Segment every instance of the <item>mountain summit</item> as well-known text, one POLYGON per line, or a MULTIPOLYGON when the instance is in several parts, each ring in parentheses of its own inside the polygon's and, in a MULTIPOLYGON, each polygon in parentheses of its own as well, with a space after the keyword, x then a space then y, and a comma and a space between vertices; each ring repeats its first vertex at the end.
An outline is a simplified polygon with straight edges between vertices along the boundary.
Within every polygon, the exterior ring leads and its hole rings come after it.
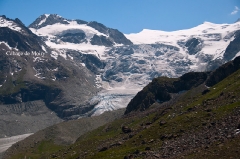
POLYGON ((35 20, 34 22, 29 25, 29 28, 34 28, 36 29, 47 26, 48 25, 52 25, 57 23, 64 24, 70 24, 67 22, 68 20, 56 14, 44 14, 42 15, 35 20))
POLYGON ((100 23, 94 21, 92 22, 88 22, 81 20, 72 20, 66 19, 56 14, 45 14, 37 18, 33 23, 29 25, 29 28, 39 36, 44 35, 52 35, 51 39, 54 39, 53 38, 57 41, 59 40, 63 42, 67 42, 77 44, 83 43, 86 44, 96 45, 109 47, 113 46, 117 44, 127 45, 131 45, 133 43, 125 37, 122 33, 115 29, 109 28, 100 23))

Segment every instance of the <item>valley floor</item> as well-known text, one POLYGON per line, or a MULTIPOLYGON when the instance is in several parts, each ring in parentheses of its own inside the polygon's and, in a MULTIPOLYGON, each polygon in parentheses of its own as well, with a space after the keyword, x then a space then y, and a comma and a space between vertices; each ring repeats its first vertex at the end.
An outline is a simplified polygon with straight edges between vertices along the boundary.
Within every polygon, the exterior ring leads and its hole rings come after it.
POLYGON ((15 143, 22 140, 31 135, 33 134, 32 133, 20 135, 15 136, 3 138, 0 138, 0 159, 1 157, 1 153, 3 153, 5 151, 15 143))

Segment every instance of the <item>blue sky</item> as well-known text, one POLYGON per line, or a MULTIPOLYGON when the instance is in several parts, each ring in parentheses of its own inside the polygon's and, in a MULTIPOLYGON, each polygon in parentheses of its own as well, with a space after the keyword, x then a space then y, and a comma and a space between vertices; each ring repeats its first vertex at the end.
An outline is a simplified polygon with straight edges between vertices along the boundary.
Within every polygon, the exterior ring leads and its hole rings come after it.
POLYGON ((43 13, 58 14, 69 19, 79 19, 89 21, 97 21, 109 27, 118 29, 124 33, 133 33, 139 32, 143 29, 149 29, 171 31, 190 28, 198 25, 206 21, 217 23, 234 23, 240 16, 240 0, 67 0, 0 0, 0 15, 5 15, 10 18, 19 18, 27 26, 43 13))

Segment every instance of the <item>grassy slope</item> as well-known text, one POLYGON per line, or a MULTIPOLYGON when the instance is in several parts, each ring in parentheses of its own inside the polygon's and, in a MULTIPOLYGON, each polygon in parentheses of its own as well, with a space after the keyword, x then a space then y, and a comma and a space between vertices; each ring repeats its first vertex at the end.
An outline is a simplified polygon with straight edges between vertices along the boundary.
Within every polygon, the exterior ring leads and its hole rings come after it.
POLYGON ((124 156, 140 158, 155 158, 159 157, 176 158, 229 158, 231 157, 236 158, 240 147, 240 136, 233 134, 240 122, 234 119, 239 119, 240 115, 240 69, 233 74, 214 86, 210 88, 210 92, 204 95, 201 94, 203 86, 202 85, 183 94, 176 100, 178 102, 166 103, 160 105, 156 103, 148 110, 140 113, 129 114, 128 116, 105 125, 80 137, 73 145, 65 147, 60 147, 54 144, 50 141, 43 141, 32 148, 19 153, 14 154, 11 158, 38 158, 62 158, 70 158, 74 159, 79 158, 107 158, 122 159, 124 156), (131 128, 132 132, 128 133, 123 133, 121 129, 123 125, 131 128))

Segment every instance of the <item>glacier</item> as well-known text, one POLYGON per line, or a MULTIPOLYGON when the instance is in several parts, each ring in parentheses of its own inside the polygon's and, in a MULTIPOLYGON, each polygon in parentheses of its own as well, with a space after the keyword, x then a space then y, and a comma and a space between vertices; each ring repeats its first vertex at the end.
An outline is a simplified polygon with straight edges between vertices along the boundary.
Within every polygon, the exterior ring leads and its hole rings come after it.
MULTIPOLYGON (((90 54, 96 56, 100 60, 106 63, 106 67, 98 69, 101 70, 96 73, 96 87, 102 89, 91 99, 98 101, 96 106, 91 114, 96 115, 103 113, 105 111, 113 110, 126 107, 131 98, 154 78, 159 76, 178 77, 185 73, 192 71, 209 71, 228 61, 224 57, 225 50, 234 39, 236 31, 240 30, 240 22, 229 24, 216 24, 209 22, 205 22, 195 27, 189 29, 167 32, 167 31, 144 29, 138 33, 125 34, 123 35, 133 43, 128 45, 114 41, 112 46, 103 45, 102 43, 94 44, 91 41, 95 35, 100 37, 103 36, 102 41, 107 39, 114 40, 110 36, 110 28, 96 22, 87 22, 80 20, 72 20, 66 19, 58 15, 50 15, 46 14, 41 16, 29 27, 32 32, 43 38, 47 45, 54 50, 51 56, 55 58, 61 56, 67 60, 76 61, 74 54, 68 54, 68 52, 73 50, 82 54, 90 54), (63 41, 62 36, 75 34, 80 33, 84 35, 81 39, 76 42, 63 41), (48 22, 49 17, 53 18, 54 24, 48 22)), ((85 63, 81 61, 82 67, 88 67, 85 63)), ((240 52, 234 56, 240 55, 240 52)))

